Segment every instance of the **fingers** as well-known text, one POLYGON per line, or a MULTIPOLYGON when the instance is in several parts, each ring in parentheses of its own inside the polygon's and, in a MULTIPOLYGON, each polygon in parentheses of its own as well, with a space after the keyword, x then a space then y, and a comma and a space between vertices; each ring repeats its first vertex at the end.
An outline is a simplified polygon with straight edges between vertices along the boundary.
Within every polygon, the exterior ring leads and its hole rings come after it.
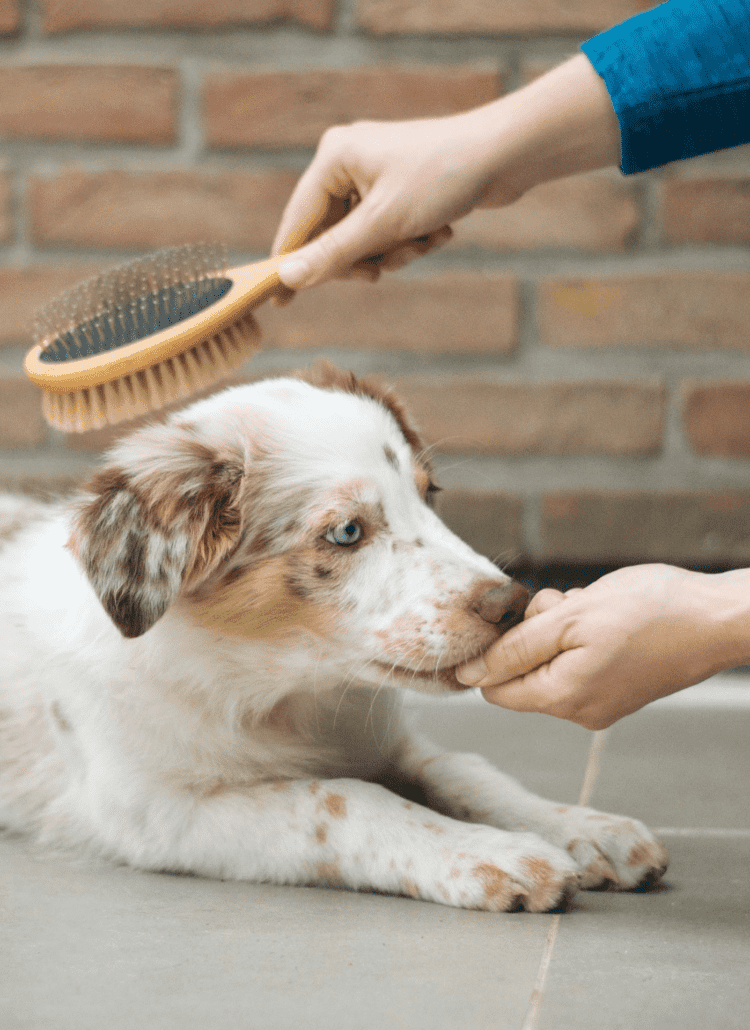
POLYGON ((553 659, 562 649, 562 636, 564 627, 556 616, 555 605, 551 609, 510 629, 479 658, 456 670, 457 679, 465 685, 483 687, 506 683, 528 674, 553 659))
POLYGON ((301 247, 311 238, 337 222, 354 206, 358 198, 357 184, 340 169, 337 177, 334 171, 334 164, 321 145, 319 153, 299 179, 285 207, 271 250, 272 255, 288 253, 301 247))
MULTIPOLYGON (((398 242, 390 225, 391 220, 382 210, 374 191, 354 206, 347 215, 282 261, 279 266, 279 275, 286 286, 293 289, 303 289, 332 278, 367 275, 382 262, 398 242)), ((402 253, 393 261, 411 259, 404 248, 411 247, 415 256, 432 248, 436 244, 427 236, 420 242, 402 244, 402 253)))
POLYGON ((536 712, 551 715, 574 723, 590 730, 601 730, 607 728, 630 711, 627 707, 621 709, 606 703, 596 703, 596 698, 579 696, 582 678, 580 671, 576 669, 566 669, 558 657, 552 668, 545 666, 527 675, 500 685, 482 688, 482 694, 486 701, 508 710, 520 712, 536 712))
POLYGON ((536 593, 527 607, 524 618, 528 619, 541 613, 551 609, 564 600, 566 595, 561 591, 551 588, 546 588, 536 593))

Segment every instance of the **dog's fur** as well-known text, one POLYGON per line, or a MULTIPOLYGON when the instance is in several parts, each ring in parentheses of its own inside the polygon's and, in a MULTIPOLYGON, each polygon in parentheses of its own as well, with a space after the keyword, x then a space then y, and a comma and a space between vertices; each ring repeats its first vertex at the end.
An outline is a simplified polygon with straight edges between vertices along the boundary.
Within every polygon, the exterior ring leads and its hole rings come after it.
POLYGON ((477 756, 442 752, 407 728, 398 700, 403 687, 440 695, 461 690, 453 668, 484 650, 524 612, 526 593, 446 529, 430 506, 431 469, 414 428, 391 394, 329 367, 316 374, 229 388, 123 440, 73 507, 50 507, 10 496, 0 497, 0 824, 55 847, 79 848, 142 868, 278 883, 332 885, 402 894, 467 908, 548 910, 560 905, 580 886, 629 888, 657 879, 666 867, 665 851, 644 826, 633 821, 536 798, 477 756))

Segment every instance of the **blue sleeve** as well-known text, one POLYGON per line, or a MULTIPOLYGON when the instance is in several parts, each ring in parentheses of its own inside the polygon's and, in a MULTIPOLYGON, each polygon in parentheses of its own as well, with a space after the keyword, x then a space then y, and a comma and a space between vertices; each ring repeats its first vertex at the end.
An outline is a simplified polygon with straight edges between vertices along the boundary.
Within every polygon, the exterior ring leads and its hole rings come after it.
POLYGON ((683 159, 750 142, 750 0, 667 0, 654 9, 631 18, 583 43, 582 49, 604 81, 621 125, 622 173, 631 174, 683 159))

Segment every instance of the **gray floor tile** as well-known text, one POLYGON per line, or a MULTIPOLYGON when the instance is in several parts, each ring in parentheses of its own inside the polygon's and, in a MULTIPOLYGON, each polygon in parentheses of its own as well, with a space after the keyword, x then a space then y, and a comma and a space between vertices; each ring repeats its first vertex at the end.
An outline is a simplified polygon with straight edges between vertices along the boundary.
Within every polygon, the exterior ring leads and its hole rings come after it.
POLYGON ((5 1030, 204 1030, 286 1030, 328 1028, 354 1030, 453 1030, 458 1026, 479 1030, 516 1030, 522 1023, 552 917, 467 912, 406 899, 328 890, 270 887, 137 872, 108 866, 74 867, 53 859, 36 859, 16 840, 0 841, 0 866, 2 935, 0 939, 0 1025, 5 1030))
POLYGON ((517 713, 501 709, 478 698, 443 702, 415 708, 413 714, 419 728, 436 743, 450 750, 476 752, 489 759, 503 771, 521 780, 528 789, 563 803, 575 803, 579 796, 593 734, 575 725, 539 714, 517 713))
POLYGON ((594 806, 607 810, 628 812, 652 826, 750 828, 750 707, 738 710, 648 708, 616 724, 608 732, 601 771, 592 800, 594 806))
POLYGON ((666 888, 645 894, 582 894, 574 911, 562 917, 536 1030, 610 1030, 616 1028, 647 1030, 746 1030, 750 1022, 750 838, 677 838, 668 839, 672 860, 666 888))
MULTIPOLYGON (((19 840, 0 840, 0 1026, 5 1030, 193 1030, 319 1028, 521 1030, 552 917, 465 912, 399 898, 325 890, 281 888, 138 873, 108 866, 73 866, 61 860, 35 857, 19 840)), ((750 841, 746 836, 672 836, 666 839, 672 858, 667 888, 647 894, 581 894, 571 912, 563 915, 535 1030, 634 1028, 649 1030, 732 1030, 747 1026, 750 997, 750 841)), ((748 825, 750 711, 648 710, 618 724, 607 734, 593 804, 636 815, 653 825, 736 828, 748 825)), ((542 716, 511 714, 478 701, 419 710, 417 721, 442 746, 480 752, 538 792, 568 803, 578 798, 593 734, 542 716)))

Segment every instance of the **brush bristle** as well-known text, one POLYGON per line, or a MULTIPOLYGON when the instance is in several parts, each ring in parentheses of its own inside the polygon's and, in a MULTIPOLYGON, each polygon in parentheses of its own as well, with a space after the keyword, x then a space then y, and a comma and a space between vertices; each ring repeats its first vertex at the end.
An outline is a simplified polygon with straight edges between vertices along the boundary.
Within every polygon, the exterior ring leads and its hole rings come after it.
POLYGON ((179 322, 214 303, 229 286, 226 277, 226 248, 217 245, 198 244, 160 250, 116 267, 80 283, 50 301, 36 313, 34 329, 35 342, 44 349, 40 360, 61 362, 102 353, 139 340, 179 322))
POLYGON ((126 421, 170 405, 212 385, 235 369, 259 349, 260 333, 257 323, 251 315, 247 316, 206 340, 176 356, 135 374, 116 379, 102 385, 66 394, 44 391, 43 404, 44 416, 50 425, 64 432, 83 432, 126 421))

